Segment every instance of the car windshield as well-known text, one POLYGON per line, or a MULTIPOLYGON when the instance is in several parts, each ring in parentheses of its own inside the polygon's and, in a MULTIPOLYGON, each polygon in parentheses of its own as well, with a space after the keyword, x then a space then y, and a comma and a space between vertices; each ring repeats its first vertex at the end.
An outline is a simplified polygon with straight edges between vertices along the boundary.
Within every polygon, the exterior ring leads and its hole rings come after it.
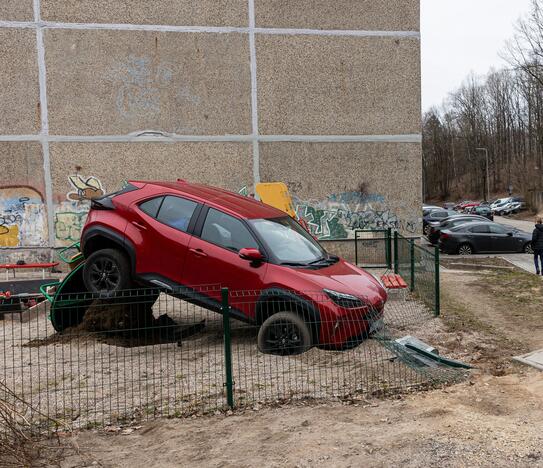
POLYGON ((272 219, 258 219, 249 221, 252 226, 280 263, 285 264, 298 265, 308 265, 326 259, 328 256, 326 252, 312 237, 309 233, 290 217, 284 217, 272 219))

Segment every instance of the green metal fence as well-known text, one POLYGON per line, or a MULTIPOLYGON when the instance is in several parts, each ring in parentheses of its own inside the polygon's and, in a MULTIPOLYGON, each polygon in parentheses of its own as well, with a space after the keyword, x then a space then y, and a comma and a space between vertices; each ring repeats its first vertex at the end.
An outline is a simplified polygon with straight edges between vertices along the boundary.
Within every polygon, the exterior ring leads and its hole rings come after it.
POLYGON ((368 269, 392 269, 392 229, 377 229, 375 230, 359 230, 355 231, 355 261, 358 266, 368 269))
POLYGON ((416 244, 416 239, 409 239, 395 232, 393 244, 394 252, 394 273, 399 274, 408 284, 411 293, 433 310, 436 316, 440 316, 440 256, 438 248, 426 248, 416 244))
MULTIPOLYGON (((385 306, 369 307, 367 300, 357 304, 313 290, 297 294, 263 296, 261 291, 229 291, 219 286, 208 286, 167 292, 155 289, 123 291, 115 298, 104 298, 87 293, 54 294, 54 304, 42 302, 32 309, 5 315, 0 322, 0 401, 16 408, 28 423, 40 431, 49 431, 122 424, 164 416, 175 417, 298 399, 362 399, 368 396, 380 396, 455 381, 465 373, 426 365, 401 352, 396 339, 415 334, 424 340, 424 324, 432 319, 431 311, 419 301, 391 296, 385 306), (277 333, 290 326, 280 321, 286 312, 294 313, 306 324, 312 345, 284 353, 280 337, 263 334, 261 323, 274 316, 277 333), (325 315, 325 310, 344 308, 340 315, 325 315), (200 307, 203 296, 207 297, 206 308, 200 307)), ((423 297, 425 276, 416 276, 415 290, 423 297)), ((415 261, 416 272, 422 260, 420 255, 415 261)), ((429 326, 428 339, 433 336, 429 326)))
POLYGON ((381 269, 385 275, 389 270, 401 276, 409 286, 410 292, 418 298, 432 310, 436 316, 440 315, 440 260, 438 248, 426 248, 417 244, 417 239, 410 239, 403 236, 396 231, 392 233, 390 229, 382 230, 355 231, 355 262, 357 266, 367 269, 381 269))

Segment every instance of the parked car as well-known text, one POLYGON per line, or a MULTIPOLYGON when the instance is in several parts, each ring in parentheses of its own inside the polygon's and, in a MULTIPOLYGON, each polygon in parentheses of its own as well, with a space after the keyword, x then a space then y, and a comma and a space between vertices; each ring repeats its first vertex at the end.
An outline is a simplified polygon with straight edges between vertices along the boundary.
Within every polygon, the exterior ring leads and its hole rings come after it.
POLYGON ((436 245, 438 242, 442 231, 445 230, 468 223, 479 223, 487 221, 485 217, 470 215, 458 215, 447 218, 440 222, 433 222, 429 224, 430 228, 427 237, 429 241, 432 245, 436 245))
POLYGON ((436 206, 427 205, 423 205, 423 217, 427 216, 430 213, 434 211, 443 210, 443 208, 436 206))
POLYGON ((439 242, 440 251, 450 254, 470 255, 476 253, 495 253, 516 252, 533 253, 531 243, 532 235, 516 229, 508 229, 496 223, 483 222, 465 224, 441 231, 439 242))
POLYGON ((492 211, 489 206, 478 206, 480 207, 475 207, 473 213, 474 215, 481 216, 488 219, 488 220, 493 221, 494 219, 494 215, 492 211))
POLYGON ((511 197, 507 197, 507 198, 498 199, 491 204, 491 209, 495 212, 496 212, 510 203, 511 203, 512 199, 511 197))
POLYGON ((444 203, 442 208, 446 210, 453 210, 456 205, 456 203, 446 202, 448 203, 444 203))
POLYGON ((508 203, 501 205, 498 206, 494 211, 497 215, 502 216, 510 215, 511 214, 520 212, 522 208, 522 203, 520 202, 508 202, 508 203))
POLYGON ((479 206, 480 204, 479 202, 469 201, 465 201, 456 205, 454 209, 457 211, 462 212, 473 207, 479 206))
POLYGON ((423 217, 423 231, 426 236, 429 232, 429 222, 440 221, 444 219, 457 214, 457 212, 450 210, 446 210, 441 209, 435 210, 430 212, 423 217))
POLYGON ((87 290, 105 298, 115 298, 121 290, 137 287, 154 287, 213 311, 222 311, 220 290, 216 288, 200 289, 193 285, 221 285, 233 291, 253 291, 244 295, 242 305, 232 301, 232 317, 259 326, 258 345, 262 352, 282 355, 303 353, 315 345, 335 349, 347 349, 356 346, 381 324, 387 294, 381 283, 368 273, 327 252, 300 224, 283 212, 250 198, 216 188, 184 182, 144 182, 132 181, 120 192, 93 201, 81 238, 81 248, 84 255, 83 280, 87 290))

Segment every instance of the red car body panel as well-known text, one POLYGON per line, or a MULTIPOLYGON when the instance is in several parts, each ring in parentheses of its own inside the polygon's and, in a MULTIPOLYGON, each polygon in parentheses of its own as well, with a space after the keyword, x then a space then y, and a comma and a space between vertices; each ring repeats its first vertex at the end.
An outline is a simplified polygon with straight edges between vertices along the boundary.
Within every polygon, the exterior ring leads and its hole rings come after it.
POLYGON ((211 207, 230 215, 240 220, 286 218, 285 213, 253 199, 215 188, 197 184, 161 182, 129 182, 136 189, 110 196, 114 209, 91 209, 82 233, 82 247, 85 254, 85 247, 97 229, 105 229, 123 238, 123 242, 134 250, 134 276, 140 280, 149 275, 155 275, 176 284, 191 288, 220 303, 220 287, 226 287, 233 292, 245 290, 246 294, 231 294, 231 305, 249 322, 257 322, 257 309, 263 293, 271 290, 291 293, 311 304, 319 312, 319 343, 340 345, 350 338, 367 333, 372 322, 380 318, 375 316, 376 311, 381 316, 387 297, 386 291, 372 275, 340 259, 335 264, 318 269, 285 266, 270 262, 255 263, 241 258, 237 253, 206 241, 196 236, 165 225, 142 211, 138 206, 143 202, 162 195, 171 195, 192 200, 203 206, 196 210, 194 217, 205 207, 211 207), (367 306, 355 308, 341 307, 324 293, 325 289, 347 294, 360 298, 367 306), (201 287, 208 284, 215 287, 201 287))

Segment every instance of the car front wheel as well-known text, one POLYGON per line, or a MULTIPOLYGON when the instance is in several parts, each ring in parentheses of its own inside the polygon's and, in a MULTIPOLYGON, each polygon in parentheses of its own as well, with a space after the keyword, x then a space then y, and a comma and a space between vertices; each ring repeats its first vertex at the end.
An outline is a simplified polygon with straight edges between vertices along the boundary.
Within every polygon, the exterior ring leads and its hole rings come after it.
POLYGON ((118 292, 131 287, 130 270, 130 266, 128 258, 120 251, 113 249, 104 249, 93 253, 86 260, 83 271, 83 278, 86 289, 90 292, 98 294, 103 298, 114 297, 118 292))
POLYGON ((262 353, 282 356, 297 355, 302 354, 309 350, 312 346, 312 341, 311 332, 306 322, 299 316, 292 312, 279 312, 268 318, 261 326, 258 335, 258 348, 262 353))
POLYGON ((524 246, 524 253, 531 254, 535 253, 534 252, 531 241, 524 246))

